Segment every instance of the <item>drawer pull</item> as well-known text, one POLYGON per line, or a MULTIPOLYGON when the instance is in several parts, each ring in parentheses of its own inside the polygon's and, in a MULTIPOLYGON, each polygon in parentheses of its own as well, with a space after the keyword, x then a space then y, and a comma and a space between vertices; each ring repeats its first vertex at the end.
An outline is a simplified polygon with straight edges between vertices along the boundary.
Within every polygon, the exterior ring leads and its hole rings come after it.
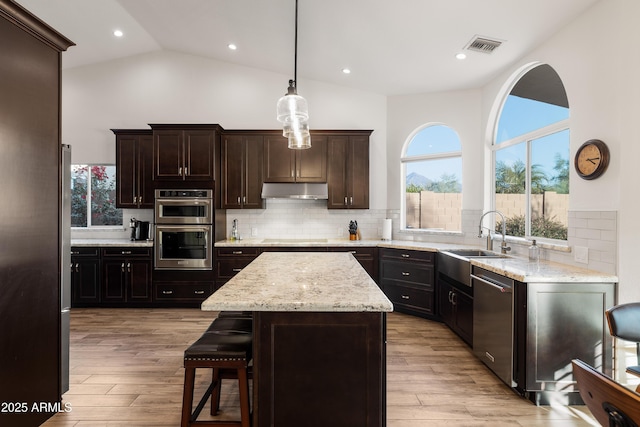
POLYGON ((242 268, 235 268, 231 270, 234 272, 238 272, 242 271, 242 268))
POLYGON ((123 255, 128 255, 132 253, 130 250, 122 250, 121 253, 123 255))
POLYGON ((408 272, 402 272, 402 276, 410 276, 410 273, 408 272))
POLYGON ((237 255, 243 254, 243 251, 239 250, 241 251, 233 251, 232 254, 237 255))
POLYGON ((195 290, 194 293, 196 295, 202 295, 206 292, 203 290, 195 290))
POLYGON ((411 299, 410 298, 408 295, 401 295, 401 298, 407 300, 411 299))
POLYGON ((402 254, 400 255, 404 258, 410 258, 410 255, 408 254, 402 254))
POLYGON ((353 250, 349 252, 352 254, 357 254, 357 251, 353 250))
POLYGON ((172 295, 173 293, 173 291, 171 290, 163 290, 162 293, 164 295, 172 295))

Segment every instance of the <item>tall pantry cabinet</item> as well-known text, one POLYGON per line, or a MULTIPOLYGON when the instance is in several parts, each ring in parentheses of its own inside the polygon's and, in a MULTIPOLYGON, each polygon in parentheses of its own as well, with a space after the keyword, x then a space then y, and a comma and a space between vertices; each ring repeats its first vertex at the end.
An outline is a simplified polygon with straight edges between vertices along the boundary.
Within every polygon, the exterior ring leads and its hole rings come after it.
POLYGON ((61 399, 61 306, 60 301, 61 247, 61 149, 61 53, 74 44, 12 0, 0 0, 0 119, 0 181, 3 185, 2 196, 5 203, 0 204, 0 292, 0 400, 4 405, 0 414, 0 426, 38 426, 54 414, 61 399))

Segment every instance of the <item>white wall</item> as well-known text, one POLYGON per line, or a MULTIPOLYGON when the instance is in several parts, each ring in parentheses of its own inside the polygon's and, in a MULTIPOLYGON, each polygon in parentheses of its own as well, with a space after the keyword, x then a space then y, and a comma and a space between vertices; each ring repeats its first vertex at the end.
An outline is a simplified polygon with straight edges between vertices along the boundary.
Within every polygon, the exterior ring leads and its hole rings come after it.
MULTIPOLYGON (((174 52, 162 51, 85 67, 71 69, 63 71, 62 130, 64 143, 72 145, 72 162, 77 163, 115 163, 115 138, 110 128, 147 128, 149 123, 216 123, 227 129, 278 129, 279 125, 275 118, 276 101, 286 93, 289 76, 174 52)), ((310 128, 315 129, 373 129, 370 150, 371 187, 370 204, 372 209, 386 209, 386 180, 383 172, 386 168, 386 98, 380 95, 317 82, 299 79, 298 92, 308 100, 310 113, 310 128)))

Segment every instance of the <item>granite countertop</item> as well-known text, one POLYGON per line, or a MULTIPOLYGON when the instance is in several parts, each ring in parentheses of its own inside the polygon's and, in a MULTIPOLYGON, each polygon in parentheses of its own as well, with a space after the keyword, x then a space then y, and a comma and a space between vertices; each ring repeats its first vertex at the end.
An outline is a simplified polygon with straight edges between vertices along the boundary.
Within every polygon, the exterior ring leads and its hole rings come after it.
POLYGON ((227 310, 258 311, 348 312, 388 312, 393 310, 393 305, 376 284, 350 253, 267 252, 262 254, 202 303, 202 310, 209 311, 227 310))
POLYGON ((153 247, 153 241, 145 240, 137 241, 133 241, 129 239, 117 239, 119 238, 101 239, 92 238, 87 239, 83 239, 71 238, 71 246, 100 247, 114 247, 118 246, 127 247, 153 247))
POLYGON ((321 247, 338 246, 352 247, 363 246, 372 247, 379 246, 380 240, 353 240, 345 239, 307 238, 292 238, 272 239, 251 238, 234 241, 228 240, 219 241, 215 243, 214 247, 242 247, 247 246, 270 247, 321 247))

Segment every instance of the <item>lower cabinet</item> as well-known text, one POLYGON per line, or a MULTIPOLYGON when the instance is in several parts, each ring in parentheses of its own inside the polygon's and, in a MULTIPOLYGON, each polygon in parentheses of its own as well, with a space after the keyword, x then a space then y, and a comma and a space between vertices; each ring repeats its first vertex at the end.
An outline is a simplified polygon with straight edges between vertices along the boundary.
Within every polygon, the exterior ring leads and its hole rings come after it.
POLYGON ((328 252, 350 252, 367 272, 376 283, 379 283, 378 253, 378 247, 349 247, 340 246, 336 247, 329 247, 328 252))
POLYGON ((436 316, 435 291, 435 253, 426 251, 403 250, 399 249, 381 248, 379 252, 380 265, 379 280, 380 287, 394 305, 394 311, 431 318, 436 316))
POLYGON ((72 307, 79 307, 96 305, 100 302, 101 274, 100 248, 96 247, 74 247, 71 251, 71 266, 70 270, 72 307))
POLYGON ((215 276, 216 290, 239 272, 256 258, 261 252, 260 248, 256 247, 246 247, 225 247, 215 248, 214 254, 215 268, 215 276))
POLYGON ((151 288, 152 278, 152 249, 147 247, 142 248, 120 247, 107 247, 102 249, 103 269, 102 303, 118 303, 151 302, 152 298, 151 288))
POLYGON ((446 280, 441 276, 438 280, 438 306, 441 319, 446 325, 463 339, 469 346, 473 346, 473 303, 472 288, 467 286, 464 290, 465 285, 446 280))
POLYGON ((170 282, 154 282, 154 301, 158 302, 169 303, 173 302, 200 303, 213 293, 213 282, 180 282, 172 281, 170 282))

